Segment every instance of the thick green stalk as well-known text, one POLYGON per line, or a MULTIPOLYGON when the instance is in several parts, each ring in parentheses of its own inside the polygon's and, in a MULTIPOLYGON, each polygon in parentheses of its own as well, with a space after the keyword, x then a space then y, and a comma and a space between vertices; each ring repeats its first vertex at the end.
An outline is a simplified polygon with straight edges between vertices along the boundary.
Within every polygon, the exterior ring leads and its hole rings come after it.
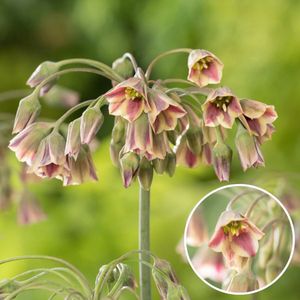
POLYGON ((139 204, 139 250, 141 251, 140 256, 139 270, 140 276, 140 294, 141 300, 151 300, 151 271, 149 267, 145 264, 143 264, 143 261, 150 263, 151 258, 149 254, 150 248, 150 191, 146 191, 141 185, 140 187, 139 204))

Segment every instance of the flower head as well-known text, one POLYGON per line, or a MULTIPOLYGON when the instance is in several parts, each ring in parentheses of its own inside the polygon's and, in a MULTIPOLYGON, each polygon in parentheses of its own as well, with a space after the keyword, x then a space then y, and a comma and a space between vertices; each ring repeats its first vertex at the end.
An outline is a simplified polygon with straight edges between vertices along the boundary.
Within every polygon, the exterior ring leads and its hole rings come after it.
POLYGON ((67 157, 66 166, 65 166, 68 171, 67 173, 62 175, 59 179, 63 179, 64 185, 78 185, 84 182, 92 180, 93 181, 97 181, 98 179, 95 168, 94 164, 89 147, 86 145, 82 145, 80 151, 76 160, 72 157, 68 155, 67 157))
POLYGON ((243 112, 239 101, 235 95, 231 92, 229 88, 221 87, 223 88, 218 88, 212 91, 207 97, 206 101, 202 106, 204 122, 205 126, 211 127, 215 127, 220 125, 226 128, 232 128, 235 118, 239 117, 243 112))
POLYGON ((34 159, 32 165, 29 170, 29 172, 33 172, 37 175, 41 177, 54 178, 61 175, 65 172, 65 164, 66 160, 64 152, 65 148, 65 140, 63 136, 59 133, 57 131, 53 131, 46 137, 41 141, 34 159))
POLYGON ((151 109, 149 112, 149 120, 155 133, 160 133, 163 131, 174 130, 177 124, 177 120, 183 117, 186 113, 182 106, 170 97, 163 92, 156 88, 154 89, 150 89, 148 94, 149 102, 151 109))
POLYGON ((260 147, 257 139, 255 136, 251 136, 248 131, 243 125, 239 123, 237 132, 235 140, 236 147, 238 152, 242 167, 244 171, 251 167, 256 167, 265 165, 264 164, 264 159, 260 150, 260 147))
POLYGON ((125 145, 124 148, 124 153, 132 151, 142 156, 145 156, 148 160, 152 160, 156 158, 164 159, 167 153, 171 153, 171 151, 167 137, 166 132, 162 132, 158 134, 154 133, 150 124, 148 118, 147 114, 142 114, 138 119, 133 122, 128 124, 127 128, 125 145))
POLYGON ((265 104, 261 102, 253 100, 243 99, 240 102, 240 103, 245 117, 252 134, 265 140, 270 138, 275 129, 272 123, 277 119, 277 114, 275 110, 274 106, 265 104))
POLYGON ((200 50, 193 50, 190 54, 188 60, 188 66, 189 70, 188 79, 193 82, 197 84, 198 86, 203 87, 209 84, 215 84, 220 82, 222 76, 223 64, 215 55, 208 51, 198 49, 200 50))
POLYGON ((19 133, 10 141, 9 146, 10 149, 15 152, 17 159, 22 162, 26 162, 30 166, 31 166, 36 155, 40 144, 43 139, 51 132, 52 124, 44 122, 38 122, 30 125, 23 130, 19 133))
POLYGON ((224 211, 221 215, 217 223, 214 233, 209 242, 209 247, 217 252, 222 252, 226 260, 230 265, 234 265, 235 261, 241 257, 251 257, 256 255, 259 246, 258 241, 263 237, 264 233, 258 228, 247 218, 240 214, 233 211, 224 211))
POLYGON ((105 94, 105 96, 109 104, 109 114, 116 116, 121 116, 130 122, 132 122, 138 118, 142 113, 144 111, 149 111, 149 105, 147 101, 146 94, 144 88, 143 80, 137 77, 133 77, 124 81, 117 85, 111 90, 105 94))

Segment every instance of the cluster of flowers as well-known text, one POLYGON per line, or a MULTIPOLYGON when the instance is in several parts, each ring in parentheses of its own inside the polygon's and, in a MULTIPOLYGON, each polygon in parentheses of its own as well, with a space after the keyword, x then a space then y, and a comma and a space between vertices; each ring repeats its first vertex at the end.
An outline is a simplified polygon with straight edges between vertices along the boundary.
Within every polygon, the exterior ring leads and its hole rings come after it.
POLYGON ((190 167, 195 167, 201 162, 213 165, 216 174, 220 181, 229 181, 232 151, 225 141, 228 131, 237 123, 237 130, 235 142, 243 169, 264 165, 264 160, 260 150, 260 145, 271 137, 274 130, 273 123, 277 117, 274 107, 254 100, 240 99, 227 87, 207 88, 206 85, 220 83, 224 64, 213 54, 205 50, 188 50, 188 79, 149 80, 150 68, 145 73, 134 63, 130 66, 134 72, 124 72, 124 66, 128 66, 128 56, 118 59, 111 68, 99 62, 102 74, 113 74, 113 88, 93 101, 87 101, 75 106, 64 116, 55 123, 36 122, 41 106, 39 100, 39 96, 48 92, 55 83, 57 77, 63 73, 60 62, 43 62, 28 80, 28 84, 35 89, 33 93, 20 101, 13 132, 18 134, 10 141, 9 148, 15 152, 18 159, 28 165, 30 171, 42 177, 57 178, 63 180, 64 185, 79 184, 89 179, 97 180, 97 176, 90 151, 90 144, 95 137, 103 122, 101 107, 108 103, 109 114, 115 116, 115 123, 112 134, 111 149, 112 160, 121 170, 124 186, 128 187, 136 176, 146 191, 151 187, 154 169, 157 174, 167 173, 172 177, 177 163, 190 167), (69 123, 67 133, 64 133, 60 125, 75 109, 84 107, 88 106, 81 117, 69 123), (167 84, 182 83, 189 86, 185 88, 171 87, 167 84), (207 97, 204 101, 201 96, 207 97))

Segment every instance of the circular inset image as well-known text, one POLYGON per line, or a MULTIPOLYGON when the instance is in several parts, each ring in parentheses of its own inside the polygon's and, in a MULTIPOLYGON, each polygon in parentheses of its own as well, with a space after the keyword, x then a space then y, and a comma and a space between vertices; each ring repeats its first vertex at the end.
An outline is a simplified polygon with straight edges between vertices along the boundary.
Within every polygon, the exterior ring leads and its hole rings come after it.
POLYGON ((204 197, 194 208, 188 218, 185 230, 184 243, 187 258, 195 273, 208 285, 222 292, 232 294, 247 294, 254 293, 266 288, 279 279, 288 266, 293 255, 295 240, 293 225, 290 217, 281 202, 269 192, 255 186, 240 184, 225 186, 213 191, 204 197))

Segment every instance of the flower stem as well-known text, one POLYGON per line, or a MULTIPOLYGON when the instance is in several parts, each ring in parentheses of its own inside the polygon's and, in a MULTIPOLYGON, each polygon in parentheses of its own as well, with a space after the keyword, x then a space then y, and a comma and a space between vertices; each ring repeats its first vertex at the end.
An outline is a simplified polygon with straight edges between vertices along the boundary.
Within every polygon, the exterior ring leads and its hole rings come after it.
POLYGON ((148 80, 150 77, 151 72, 153 67, 156 63, 158 61, 162 58, 167 56, 170 55, 178 53, 189 53, 193 50, 192 49, 186 48, 178 48, 180 49, 175 49, 168 51, 165 52, 159 55, 155 58, 152 61, 149 65, 146 71, 145 75, 148 80))
MULTIPOLYGON (((142 251, 150 251, 150 191, 146 191, 141 185, 140 187, 139 202, 139 250, 143 252, 140 253, 140 261, 150 262, 150 255, 142 251)), ((140 276, 140 296, 141 300, 151 300, 151 271, 149 267, 144 264, 140 262, 139 264, 140 276)))

